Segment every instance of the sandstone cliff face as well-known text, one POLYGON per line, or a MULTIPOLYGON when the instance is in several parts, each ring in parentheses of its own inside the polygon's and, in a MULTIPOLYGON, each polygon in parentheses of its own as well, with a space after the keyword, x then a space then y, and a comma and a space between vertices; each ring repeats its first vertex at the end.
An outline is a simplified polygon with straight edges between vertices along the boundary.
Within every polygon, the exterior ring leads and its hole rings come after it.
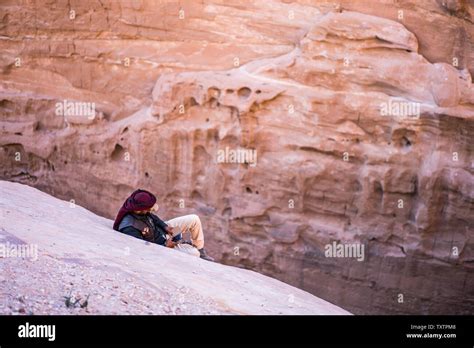
POLYGON ((1 145, 2 178, 29 184, 63 199, 70 200, 112 218, 125 197, 138 186, 158 193, 164 219, 192 212, 200 214, 207 233, 208 248, 221 262, 250 268, 275 277, 357 313, 472 313, 474 302, 473 284, 474 186, 473 176, 474 90, 470 76, 474 73, 473 24, 474 7, 467 1, 388 1, 382 4, 365 1, 232 2, 227 1, 181 2, 78 2, 62 3, 39 1, 19 4, 7 3, 1 6, 1 145), (97 117, 61 117, 56 114, 56 103, 66 100, 95 103, 97 117), (334 242, 364 244, 365 260, 325 257, 325 246, 334 242), (254 163, 219 162, 219 155, 235 150, 255 151, 254 163), (408 107, 408 116, 399 110, 408 107))

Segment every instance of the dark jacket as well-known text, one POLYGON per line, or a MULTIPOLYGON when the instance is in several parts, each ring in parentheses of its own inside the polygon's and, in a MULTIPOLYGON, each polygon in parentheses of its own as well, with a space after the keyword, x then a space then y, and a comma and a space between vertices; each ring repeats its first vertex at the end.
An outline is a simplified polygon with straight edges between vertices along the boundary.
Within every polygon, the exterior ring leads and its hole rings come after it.
POLYGON ((151 213, 140 215, 141 214, 127 213, 123 218, 119 225, 119 231, 128 235, 161 245, 165 245, 166 239, 166 228, 168 225, 157 216, 151 213), (148 235, 144 235, 142 232, 145 228, 147 226, 150 232, 148 235))

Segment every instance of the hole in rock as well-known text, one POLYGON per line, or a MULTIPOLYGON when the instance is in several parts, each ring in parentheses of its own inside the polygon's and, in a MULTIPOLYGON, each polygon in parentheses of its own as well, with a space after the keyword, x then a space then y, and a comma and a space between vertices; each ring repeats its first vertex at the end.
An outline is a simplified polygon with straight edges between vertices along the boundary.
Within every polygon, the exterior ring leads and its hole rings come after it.
POLYGON ((117 144, 116 144, 114 149, 111 155, 112 160, 119 160, 121 159, 123 152, 124 154, 124 149, 121 145, 117 144))
POLYGON ((395 144, 399 147, 403 147, 407 148, 412 146, 416 138, 416 134, 414 131, 404 128, 400 128, 395 130, 394 130, 392 134, 391 142, 395 144))
POLYGON ((22 136, 22 132, 16 132, 13 134, 20 136, 22 136))
POLYGON ((234 90, 232 89, 226 89, 226 93, 229 94, 235 93, 234 92, 234 90))
POLYGON ((191 97, 189 102, 189 106, 193 106, 198 105, 198 103, 194 97, 191 97))
POLYGON ((3 99, 1 100, 0 101, 0 108, 5 109, 13 109, 14 105, 14 103, 12 101, 4 99, 3 99))
POLYGON ((218 106, 219 104, 219 103, 216 98, 212 97, 213 98, 210 98, 208 103, 211 108, 214 108, 218 106))
POLYGON ((210 87, 208 90, 208 96, 216 98, 219 98, 220 96, 220 90, 216 87, 210 87))
POLYGON ((383 192, 382 186, 381 186, 380 182, 376 181, 374 184, 374 191, 379 194, 382 194, 383 192))
POLYGON ((257 91, 254 93, 259 94, 261 93, 261 90, 255 90, 257 91))
POLYGON ((145 177, 149 177, 149 173, 147 172, 145 172, 145 177))
POLYGON ((250 187, 246 187, 246 192, 248 193, 252 193, 252 191, 250 187))
POLYGON ((249 88, 245 87, 241 88, 240 88, 237 93, 240 98, 245 99, 249 97, 251 93, 251 90, 249 88))
POLYGON ((407 137, 403 136, 401 140, 401 145, 405 147, 409 147, 413 144, 411 142, 407 137))
POLYGON ((203 200, 204 198, 197 190, 193 190, 192 195, 191 193, 191 198, 196 201, 197 200, 203 200))

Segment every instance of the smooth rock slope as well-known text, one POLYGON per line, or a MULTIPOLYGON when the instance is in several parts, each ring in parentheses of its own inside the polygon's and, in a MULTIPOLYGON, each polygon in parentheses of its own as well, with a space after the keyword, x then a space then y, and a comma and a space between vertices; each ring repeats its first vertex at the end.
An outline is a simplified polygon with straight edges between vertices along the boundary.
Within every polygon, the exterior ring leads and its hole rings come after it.
POLYGON ((121 234, 111 229, 112 221, 98 216, 77 205, 54 198, 34 188, 22 184, 0 181, 0 251, 13 250, 14 245, 37 246, 37 258, 31 253, 22 258, 0 253, 0 313, 49 314, 87 313, 96 314, 332 314, 350 314, 343 309, 303 291, 276 280, 251 271, 209 262, 121 234), (66 307, 64 295, 81 300, 77 304, 83 304, 89 294, 88 303, 83 308, 66 307))

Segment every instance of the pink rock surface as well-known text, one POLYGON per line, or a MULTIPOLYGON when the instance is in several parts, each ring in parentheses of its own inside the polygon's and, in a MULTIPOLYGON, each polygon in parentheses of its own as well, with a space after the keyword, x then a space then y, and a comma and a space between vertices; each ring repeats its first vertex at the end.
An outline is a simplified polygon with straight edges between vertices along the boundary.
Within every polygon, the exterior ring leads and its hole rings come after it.
POLYGON ((159 196, 163 219, 190 213, 200 214, 207 234, 208 248, 221 262, 246 267, 279 279, 357 313, 473 314, 473 289, 474 184, 473 175, 474 93, 471 76, 474 71, 473 6, 467 1, 340 1, 255 2, 215 1, 173 3, 149 1, 123 2, 45 2, 0 5, 0 64, 1 178, 31 185, 60 198, 73 201, 111 219, 126 196, 137 187, 149 189, 159 196), (56 116, 56 103, 66 100, 95 103, 96 118, 56 116), (365 260, 325 257, 325 246, 333 242, 364 244, 365 260), (219 154, 226 149, 256 150, 256 166, 246 163, 218 163, 219 154), (404 106, 415 107, 416 117, 401 117, 393 111, 404 106))

